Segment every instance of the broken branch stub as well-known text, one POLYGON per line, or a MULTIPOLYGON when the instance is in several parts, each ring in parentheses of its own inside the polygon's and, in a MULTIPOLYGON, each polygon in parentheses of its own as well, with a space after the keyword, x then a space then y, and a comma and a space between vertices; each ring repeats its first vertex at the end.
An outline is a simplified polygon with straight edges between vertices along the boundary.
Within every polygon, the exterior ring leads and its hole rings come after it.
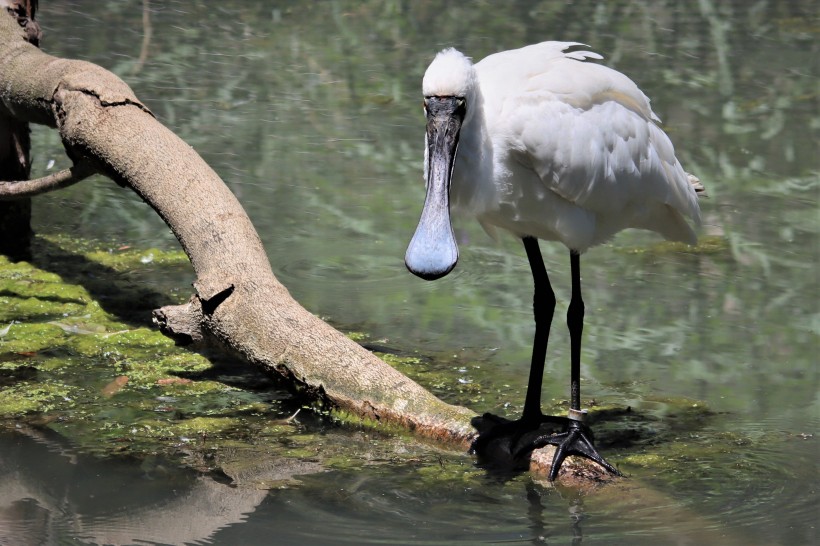
POLYGON ((97 173, 97 169, 86 162, 81 162, 69 168, 35 180, 0 181, 0 201, 12 201, 31 198, 31 197, 73 185, 97 173))

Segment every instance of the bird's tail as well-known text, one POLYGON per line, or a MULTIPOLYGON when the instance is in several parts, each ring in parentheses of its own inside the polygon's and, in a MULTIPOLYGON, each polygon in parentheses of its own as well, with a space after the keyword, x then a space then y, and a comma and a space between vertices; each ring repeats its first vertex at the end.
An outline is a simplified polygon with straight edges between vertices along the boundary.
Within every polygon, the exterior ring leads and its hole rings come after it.
MULTIPOLYGON (((683 242, 692 245, 697 244, 697 236, 692 228, 680 212, 673 207, 667 205, 661 209, 657 209, 654 213, 659 217, 652 217, 648 219, 650 225, 649 229, 660 232, 667 240, 683 242)), ((688 181, 695 191, 697 197, 708 197, 706 190, 700 179, 690 173, 686 173, 688 181)), ((700 224, 699 215, 695 219, 696 224, 700 224)))
POLYGON ((705 187, 702 183, 699 178, 694 175, 690 173, 686 173, 689 183, 693 186, 698 197, 708 197, 705 187))

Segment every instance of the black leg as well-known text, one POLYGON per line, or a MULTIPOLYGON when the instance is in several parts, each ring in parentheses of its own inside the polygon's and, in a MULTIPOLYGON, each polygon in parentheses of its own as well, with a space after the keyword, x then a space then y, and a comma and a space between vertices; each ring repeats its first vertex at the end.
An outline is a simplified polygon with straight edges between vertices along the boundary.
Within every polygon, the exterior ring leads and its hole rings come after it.
POLYGON ((570 251, 572 287, 571 298, 567 314, 567 323, 570 333, 571 353, 570 406, 566 430, 559 434, 541 436, 533 442, 537 446, 554 445, 556 449, 548 478, 552 481, 556 478, 561 465, 568 455, 579 455, 593 460, 614 474, 619 474, 617 470, 600 456, 594 446, 592 430, 582 422, 586 412, 581 410, 580 391, 580 371, 581 341, 583 329, 584 305, 581 294, 580 257, 576 251, 570 251))
POLYGON ((550 430, 565 430, 567 419, 562 417, 544 416, 541 410, 541 395, 544 367, 550 329, 556 303, 556 299, 541 254, 537 239, 533 237, 524 237, 523 242, 532 272, 534 284, 533 307, 535 331, 527 389, 522 415, 520 419, 513 421, 490 414, 485 414, 472 422, 480 432, 470 448, 479 458, 479 462, 490 468, 505 470, 510 468, 525 469, 529 466, 529 453, 533 450, 532 439, 542 437, 545 430, 540 428, 542 424, 551 423, 550 430))
POLYGON ((579 254, 574 251, 570 251, 571 263, 571 279, 572 286, 571 299, 567 314, 567 323, 570 335, 571 353, 570 408, 574 410, 581 410, 580 393, 580 374, 581 340, 583 331, 584 305, 581 293, 579 254))
POLYGON ((534 281, 533 311, 535 324, 535 334, 526 397, 522 417, 524 421, 540 421, 542 416, 541 407, 541 394, 544 368, 550 329, 556 303, 556 299, 544 264, 537 239, 530 237, 524 237, 523 242, 526 250, 534 281))
POLYGON ((556 301, 537 241, 534 237, 525 237, 523 241, 533 275, 534 285, 533 309, 535 324, 535 336, 524 408, 520 420, 512 421, 487 414, 473 421, 480 432, 471 449, 488 468, 500 468, 509 467, 523 469, 527 467, 529 454, 534 449, 553 444, 556 448, 548 478, 554 481, 565 458, 570 455, 579 455, 594 460, 612 473, 618 474, 617 470, 600 456, 594 448, 592 430, 582 422, 585 412, 581 411, 580 394, 580 359, 584 312, 584 304, 581 296, 579 254, 571 251, 572 293, 567 319, 571 341, 571 394, 569 418, 563 417, 544 416, 541 410, 541 393, 543 373, 550 329, 556 301), (562 432, 555 432, 556 422, 562 432))

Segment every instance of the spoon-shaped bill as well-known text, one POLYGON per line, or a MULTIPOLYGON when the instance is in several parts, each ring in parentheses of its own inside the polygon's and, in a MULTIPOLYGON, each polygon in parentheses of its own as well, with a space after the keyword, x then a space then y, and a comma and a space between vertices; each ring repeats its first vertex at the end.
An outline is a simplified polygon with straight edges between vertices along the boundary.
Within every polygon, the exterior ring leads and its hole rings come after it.
POLYGON ((416 231, 408 246, 405 257, 405 264, 412 273, 426 280, 435 280, 448 274, 455 266, 458 259, 458 250, 450 220, 449 194, 452 171, 458 146, 459 134, 464 115, 464 100, 457 97, 427 97, 425 101, 427 116, 427 148, 425 169, 427 176, 427 191, 423 209, 416 231))

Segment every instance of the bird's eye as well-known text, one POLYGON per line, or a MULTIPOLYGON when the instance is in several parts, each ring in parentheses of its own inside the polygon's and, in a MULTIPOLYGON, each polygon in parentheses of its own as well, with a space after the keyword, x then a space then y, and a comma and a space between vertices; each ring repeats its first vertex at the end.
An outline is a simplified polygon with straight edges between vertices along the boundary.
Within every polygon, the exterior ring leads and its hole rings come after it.
POLYGON ((465 111, 466 109, 466 99, 463 97, 457 97, 456 101, 457 105, 457 109, 460 111, 465 111))

